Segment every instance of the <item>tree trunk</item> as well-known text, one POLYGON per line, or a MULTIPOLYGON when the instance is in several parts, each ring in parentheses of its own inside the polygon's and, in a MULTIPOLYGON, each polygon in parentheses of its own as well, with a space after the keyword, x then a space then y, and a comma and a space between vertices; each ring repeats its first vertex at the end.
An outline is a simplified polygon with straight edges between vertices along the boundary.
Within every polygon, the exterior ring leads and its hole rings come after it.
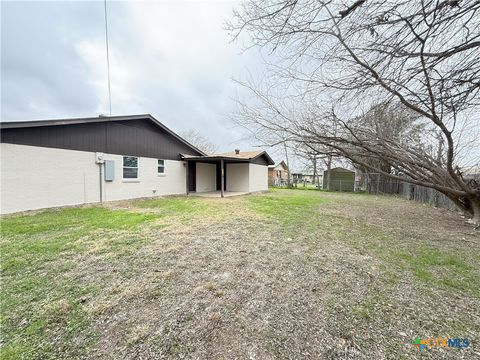
POLYGON ((291 187, 291 183, 290 170, 289 159, 288 155, 287 146, 286 142, 284 142, 284 147, 285 155, 287 166, 287 187, 289 188, 291 187))
POLYGON ((332 160, 332 156, 330 155, 328 156, 327 165, 327 171, 326 188, 328 190, 330 190, 331 183, 330 179, 331 179, 330 173, 332 160))
POLYGON ((469 200, 471 201, 472 213, 472 221, 475 225, 480 226, 480 198, 475 198, 477 199, 469 200))
POLYGON ((470 217, 472 222, 473 223, 478 226, 480 225, 480 196, 468 196, 460 197, 453 195, 450 193, 444 193, 444 195, 454 202, 460 210, 464 213, 465 217, 470 217))
POLYGON ((312 182, 314 186, 316 184, 317 170, 317 160, 316 155, 314 155, 313 160, 313 177, 312 182))

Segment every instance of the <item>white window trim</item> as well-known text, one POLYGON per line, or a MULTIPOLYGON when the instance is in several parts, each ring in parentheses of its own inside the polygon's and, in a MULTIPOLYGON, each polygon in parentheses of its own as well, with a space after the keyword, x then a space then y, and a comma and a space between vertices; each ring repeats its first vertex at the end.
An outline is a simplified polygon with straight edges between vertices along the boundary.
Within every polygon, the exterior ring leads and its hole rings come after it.
POLYGON ((165 177, 167 173, 167 164, 165 159, 157 159, 157 176, 161 177, 165 177), (158 170, 158 160, 163 160, 164 162, 164 167, 163 165, 164 171, 163 173, 159 173, 158 170))
MULTIPOLYGON (((129 183, 136 183, 140 182, 140 157, 131 155, 123 155, 122 158, 122 182, 129 183), (123 169, 125 168, 123 160, 124 160, 124 157, 132 157, 137 158, 137 177, 135 178, 124 178, 123 175, 123 169)), ((133 167, 128 167, 127 165, 127 168, 135 168, 133 167)))

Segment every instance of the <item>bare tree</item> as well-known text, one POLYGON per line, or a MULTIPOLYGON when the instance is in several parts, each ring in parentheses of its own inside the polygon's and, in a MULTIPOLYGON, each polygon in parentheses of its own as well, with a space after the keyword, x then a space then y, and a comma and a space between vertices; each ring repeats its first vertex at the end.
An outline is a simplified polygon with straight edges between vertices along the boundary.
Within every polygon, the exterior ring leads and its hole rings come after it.
POLYGON ((216 152, 217 151, 217 147, 206 138, 197 131, 195 130, 188 130, 186 131, 181 133, 181 136, 190 143, 199 149, 208 154, 211 154, 216 152))
POLYGON ((259 128, 288 133, 293 141, 329 147, 337 156, 345 156, 358 165, 388 177, 404 180, 404 174, 411 183, 436 189, 450 198, 463 210, 472 216, 474 222, 480 225, 480 184, 464 179, 461 168, 477 160, 472 155, 478 152, 480 69, 480 1, 425 0, 421 1, 394 0, 353 0, 348 7, 343 0, 280 0, 263 2, 252 0, 243 3, 229 27, 234 37, 247 30, 252 36, 252 45, 263 46, 274 54, 268 80, 257 85, 252 82, 242 83, 257 97, 254 102, 239 101, 240 109, 237 120, 252 128, 259 128), (411 124, 423 128, 419 136, 408 134, 393 141, 387 136, 380 136, 364 123, 368 113, 377 103, 397 102, 414 114, 411 124), (390 172, 379 164, 389 164, 390 172), (378 161, 365 161, 372 157, 378 161), (335 133, 330 123, 335 123, 335 133))
POLYGON ((326 171, 327 169, 327 178, 323 179, 324 183, 324 187, 328 190, 330 189, 330 172, 334 159, 333 154, 328 148, 322 145, 317 144, 317 146, 304 141, 295 143, 294 148, 294 152, 296 156, 306 161, 305 167, 313 170, 313 183, 317 185, 319 184, 318 180, 320 174, 318 173, 319 169, 320 163, 326 171))
POLYGON ((295 156, 303 161, 304 169, 308 171, 313 171, 313 176, 312 183, 316 184, 318 164, 320 156, 317 151, 311 149, 307 146, 302 146, 302 144, 298 144, 301 146, 295 146, 293 149, 295 156))
POLYGON ((287 141, 284 141, 283 144, 285 158, 287 166, 287 187, 291 187, 291 170, 289 157, 288 152, 288 148, 287 141))

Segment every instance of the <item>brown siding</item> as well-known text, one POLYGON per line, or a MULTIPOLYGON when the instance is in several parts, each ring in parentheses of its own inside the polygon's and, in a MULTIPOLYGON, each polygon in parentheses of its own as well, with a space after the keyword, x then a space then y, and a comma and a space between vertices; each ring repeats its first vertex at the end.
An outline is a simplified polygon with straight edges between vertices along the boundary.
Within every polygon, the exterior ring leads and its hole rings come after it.
POLYGON ((49 126, 23 128, 1 129, 1 141, 7 143, 67 149, 84 151, 101 152, 123 155, 129 155, 174 160, 180 160, 180 153, 196 156, 201 155, 157 126, 147 119, 138 119, 140 120, 116 121, 49 126))
POLYGON ((268 171, 268 183, 270 186, 274 185, 275 173, 275 172, 273 168, 269 168, 268 171))

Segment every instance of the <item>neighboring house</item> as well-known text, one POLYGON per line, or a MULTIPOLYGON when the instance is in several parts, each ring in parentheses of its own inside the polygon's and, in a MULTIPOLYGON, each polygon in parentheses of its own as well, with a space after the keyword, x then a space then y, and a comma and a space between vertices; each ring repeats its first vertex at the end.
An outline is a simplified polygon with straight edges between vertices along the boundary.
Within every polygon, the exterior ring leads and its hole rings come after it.
POLYGON ((295 184, 303 181, 303 174, 299 172, 292 172, 291 175, 292 182, 295 184))
POLYGON ((150 115, 134 115, 88 118, 0 123, 1 147, 1 197, 0 204, 1 214, 34 209, 154 196, 216 191, 223 196, 224 191, 235 191, 244 192, 263 191, 268 189, 268 165, 273 164, 272 159, 263 151, 207 155, 180 137, 150 115))
POLYGON ((328 173, 330 173, 330 190, 335 191, 355 191, 355 171, 354 171, 339 167, 337 167, 332 169, 324 171, 323 176, 323 188, 326 189, 328 188, 328 173))
MULTIPOLYGON (((303 171, 305 172, 301 172, 291 173, 293 183, 304 183, 313 184, 314 182, 314 174, 308 171, 303 171)), ((319 184, 321 187, 322 183, 322 180, 323 176, 320 172, 319 174, 315 175, 315 184, 319 184)))
POLYGON ((288 172, 289 170, 285 162, 283 160, 278 164, 273 166, 269 166, 268 171, 268 184, 271 186, 285 186, 288 182, 288 172))

